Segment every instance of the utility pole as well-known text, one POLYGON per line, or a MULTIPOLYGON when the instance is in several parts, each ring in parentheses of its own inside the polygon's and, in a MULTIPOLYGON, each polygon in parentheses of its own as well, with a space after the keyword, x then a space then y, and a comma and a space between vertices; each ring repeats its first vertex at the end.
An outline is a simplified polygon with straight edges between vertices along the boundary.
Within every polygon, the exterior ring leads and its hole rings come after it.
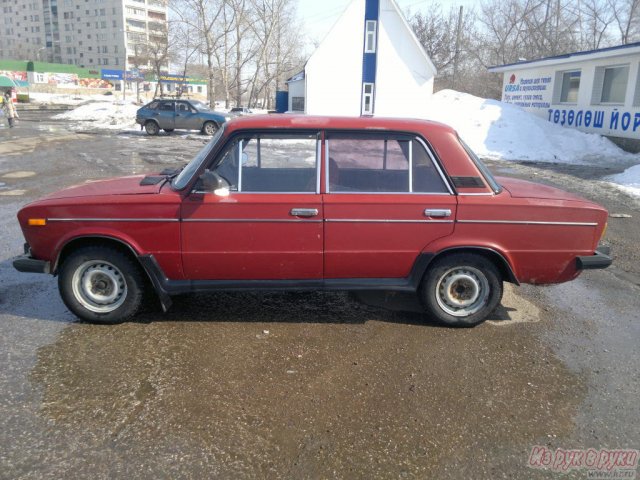
POLYGON ((454 57, 453 72, 453 78, 451 84, 453 89, 455 89, 456 79, 457 81, 459 59, 460 47, 460 41, 462 25, 463 11, 463 6, 461 5, 459 10, 459 14, 457 24, 456 36, 454 57))

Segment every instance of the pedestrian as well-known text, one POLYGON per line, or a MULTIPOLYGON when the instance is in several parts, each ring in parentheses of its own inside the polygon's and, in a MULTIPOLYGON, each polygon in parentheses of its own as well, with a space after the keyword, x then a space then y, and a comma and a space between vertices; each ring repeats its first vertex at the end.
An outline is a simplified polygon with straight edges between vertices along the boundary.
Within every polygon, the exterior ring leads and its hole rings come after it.
POLYGON ((20 117, 19 116, 11 98, 11 94, 7 91, 4 95, 4 101, 2 106, 7 117, 10 128, 13 128, 15 124, 15 120, 20 117))

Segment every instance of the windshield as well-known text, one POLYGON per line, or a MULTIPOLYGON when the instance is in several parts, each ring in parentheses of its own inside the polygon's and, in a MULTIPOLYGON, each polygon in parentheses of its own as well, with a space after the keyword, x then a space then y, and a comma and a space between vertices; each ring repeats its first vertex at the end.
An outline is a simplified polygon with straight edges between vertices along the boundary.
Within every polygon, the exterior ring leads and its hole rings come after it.
POLYGON ((462 139, 458 137, 458 139, 465 150, 485 179, 490 186, 494 193, 499 193, 502 189, 488 168, 462 139))
POLYGON ((198 101, 191 101, 192 104, 199 110, 210 110, 210 109, 205 103, 198 101))
POLYGON ((206 160, 209 155, 213 150, 222 136, 224 131, 224 125, 215 133, 209 142, 186 166, 172 182, 172 187, 177 190, 180 190, 186 187, 192 177, 195 173, 206 160))

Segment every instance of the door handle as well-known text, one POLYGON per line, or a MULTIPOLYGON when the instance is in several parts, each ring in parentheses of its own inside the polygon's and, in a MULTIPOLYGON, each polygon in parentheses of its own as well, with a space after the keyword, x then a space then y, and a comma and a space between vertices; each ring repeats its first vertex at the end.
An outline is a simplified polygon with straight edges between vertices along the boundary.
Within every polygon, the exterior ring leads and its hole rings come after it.
POLYGON ((293 208, 290 212, 291 217, 292 216, 303 217, 313 217, 318 215, 318 209, 310 208, 293 208))
POLYGON ((452 214, 450 209, 426 209, 424 212, 425 216, 432 217, 441 218, 448 217, 452 214))

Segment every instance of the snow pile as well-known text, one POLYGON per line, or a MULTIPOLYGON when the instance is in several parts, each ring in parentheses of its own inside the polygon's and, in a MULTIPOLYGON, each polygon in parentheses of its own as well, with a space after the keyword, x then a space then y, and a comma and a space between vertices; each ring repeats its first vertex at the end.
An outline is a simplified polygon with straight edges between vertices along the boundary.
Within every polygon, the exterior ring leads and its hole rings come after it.
POLYGON ((587 134, 574 129, 561 127, 525 111, 517 106, 494 100, 485 99, 452 90, 442 90, 433 95, 426 118, 450 125, 454 128, 475 153, 482 157, 498 160, 522 160, 580 164, 600 164, 612 161, 630 161, 632 156, 620 149, 606 138, 596 134, 587 134))
POLYGON ((112 129, 121 130, 136 127, 135 119, 136 113, 140 106, 130 102, 123 103, 112 99, 105 99, 103 100, 90 102, 79 106, 71 111, 56 115, 52 118, 59 120, 66 120, 71 122, 75 122, 75 127, 84 129, 88 128, 95 129, 112 129))
POLYGON ((640 165, 636 165, 629 168, 622 173, 613 176, 608 179, 615 183, 617 187, 626 192, 640 197, 640 165))

